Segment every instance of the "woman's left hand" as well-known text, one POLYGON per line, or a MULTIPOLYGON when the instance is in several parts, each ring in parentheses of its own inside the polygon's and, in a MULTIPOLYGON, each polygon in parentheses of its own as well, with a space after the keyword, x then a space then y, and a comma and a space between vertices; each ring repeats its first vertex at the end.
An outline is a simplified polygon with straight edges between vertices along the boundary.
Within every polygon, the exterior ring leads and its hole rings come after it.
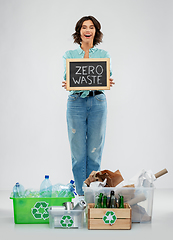
POLYGON ((110 80, 110 87, 113 87, 114 83, 115 84, 112 78, 108 79, 110 80))

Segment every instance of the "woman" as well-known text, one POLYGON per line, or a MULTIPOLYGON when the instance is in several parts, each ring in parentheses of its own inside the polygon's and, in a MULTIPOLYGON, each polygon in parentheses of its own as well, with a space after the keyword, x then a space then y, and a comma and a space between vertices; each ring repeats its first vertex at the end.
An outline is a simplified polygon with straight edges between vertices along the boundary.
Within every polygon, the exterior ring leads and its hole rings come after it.
MULTIPOLYGON (((68 97, 67 110, 67 117, 68 133, 71 150, 72 164, 72 168, 78 195, 80 196, 84 195, 82 188, 83 183, 89 176, 92 171, 99 171, 100 169, 102 153, 105 139, 107 111, 107 106, 106 97, 103 91, 88 91, 71 91, 68 97)), ((64 75, 64 80, 66 80, 66 59, 73 58, 110 58, 109 54, 105 51, 97 48, 94 46, 102 42, 103 33, 100 31, 101 27, 100 23, 92 16, 87 16, 81 18, 77 23, 75 29, 75 33, 72 35, 74 39, 74 43, 78 43, 80 45, 78 49, 67 51, 63 57, 65 70, 64 75)), ((113 79, 110 78, 110 86, 114 85, 113 79)), ((66 81, 63 81, 62 87, 66 88, 66 81)), ((110 76, 112 75, 112 71, 110 71, 110 76)))

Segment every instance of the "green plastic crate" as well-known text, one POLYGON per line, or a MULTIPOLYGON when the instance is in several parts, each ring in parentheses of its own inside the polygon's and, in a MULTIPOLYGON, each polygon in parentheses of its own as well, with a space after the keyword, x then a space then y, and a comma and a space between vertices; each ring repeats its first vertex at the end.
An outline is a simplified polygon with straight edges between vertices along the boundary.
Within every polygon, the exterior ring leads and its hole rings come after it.
POLYGON ((10 199, 13 199, 14 220, 15 225, 16 224, 48 224, 49 222, 49 218, 48 207, 53 206, 63 206, 64 201, 65 202, 70 202, 72 201, 72 197, 60 198, 16 198, 10 197, 10 199))

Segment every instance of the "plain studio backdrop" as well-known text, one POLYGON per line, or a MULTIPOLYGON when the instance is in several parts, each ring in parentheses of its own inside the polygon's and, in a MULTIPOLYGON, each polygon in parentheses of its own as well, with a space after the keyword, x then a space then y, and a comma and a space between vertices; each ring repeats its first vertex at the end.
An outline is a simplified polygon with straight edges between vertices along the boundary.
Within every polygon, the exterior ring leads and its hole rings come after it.
POLYGON ((79 45, 74 44, 71 35, 74 31, 75 24, 82 17, 86 15, 94 15, 101 23, 104 35, 103 43, 97 46, 106 50, 110 53, 112 60, 113 77, 116 84, 110 91, 106 91, 108 106, 107 131, 101 169, 108 169, 112 171, 119 169, 125 179, 129 179, 142 169, 151 169, 154 173, 166 167, 170 173, 156 181, 155 186, 159 188, 172 188, 173 152, 173 93, 172 88, 173 44, 173 0, 90 0, 86 1, 72 0, 65 1, 51 0, 0 0, 0 147, 0 190, 10 190, 18 180, 26 188, 33 188, 38 189, 45 174, 49 174, 52 184, 59 183, 68 183, 73 177, 71 167, 71 161, 70 150, 67 133, 66 116, 66 106, 68 93, 61 87, 63 79, 63 64, 62 57, 66 50, 76 49, 79 45))

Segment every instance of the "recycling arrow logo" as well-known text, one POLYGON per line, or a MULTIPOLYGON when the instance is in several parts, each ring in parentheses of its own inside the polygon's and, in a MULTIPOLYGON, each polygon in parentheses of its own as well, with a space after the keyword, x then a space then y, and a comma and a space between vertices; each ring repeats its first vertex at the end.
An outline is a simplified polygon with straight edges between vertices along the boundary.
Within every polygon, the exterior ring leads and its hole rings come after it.
POLYGON ((68 228, 72 227, 72 226, 74 222, 71 216, 67 215, 63 215, 65 216, 62 216, 60 223, 62 227, 64 227, 68 228))
POLYGON ((112 211, 107 211, 103 218, 104 223, 107 224, 113 225, 117 219, 117 218, 114 212, 112 211))
POLYGON ((31 212, 34 218, 37 219, 43 219, 45 220, 49 218, 48 206, 49 204, 43 201, 39 202, 36 202, 36 205, 35 203, 34 208, 31 208, 31 212))

